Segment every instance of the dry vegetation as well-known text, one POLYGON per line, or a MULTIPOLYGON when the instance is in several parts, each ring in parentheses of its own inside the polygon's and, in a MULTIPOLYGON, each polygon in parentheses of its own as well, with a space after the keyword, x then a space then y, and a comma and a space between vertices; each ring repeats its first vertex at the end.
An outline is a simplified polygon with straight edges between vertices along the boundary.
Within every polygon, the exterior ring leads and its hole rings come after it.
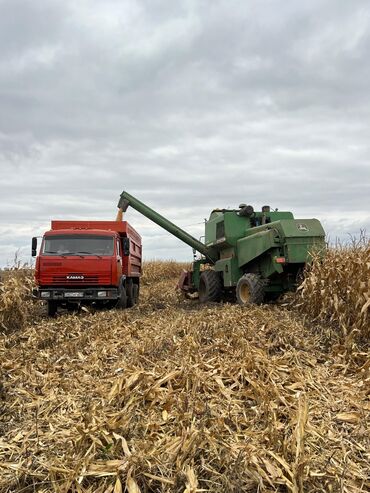
POLYGON ((338 331, 341 337, 349 337, 353 339, 367 341, 370 335, 370 320, 369 316, 370 298, 370 243, 365 237, 349 246, 338 246, 328 251, 325 261, 321 262, 317 259, 313 264, 300 290, 300 301, 296 304, 314 319, 322 321, 326 325, 338 331))
POLYGON ((0 323, 5 330, 0 340, 1 361, 0 400, 2 407, 0 450, 0 492, 7 492, 166 492, 337 492, 353 493, 369 491, 370 449, 369 427, 370 403, 370 367, 368 347, 369 246, 354 252, 337 250, 329 254, 330 265, 315 265, 298 296, 297 311, 275 306, 242 308, 236 305, 217 305, 201 306, 196 302, 180 300, 174 289, 181 266, 174 263, 148 263, 146 268, 140 305, 130 310, 63 315, 54 320, 22 314, 21 301, 28 293, 18 278, 19 291, 9 294, 9 284, 3 286, 0 304, 0 323), (10 331, 9 305, 12 296, 23 329, 10 331), (348 337, 352 329, 363 337, 352 339, 349 352, 348 337), (316 286, 321 286, 319 298, 316 286), (338 302, 332 302, 336 293, 338 302))
POLYGON ((145 263, 144 276, 142 280, 142 285, 155 287, 157 283, 170 280, 172 281, 177 280, 182 269, 189 269, 190 265, 185 263, 180 263, 173 261, 160 262, 156 261, 146 261, 145 263))
POLYGON ((7 332, 21 328, 37 314, 37 308, 32 301, 32 290, 33 284, 32 271, 28 268, 17 265, 10 270, 0 272, 0 331, 7 332))

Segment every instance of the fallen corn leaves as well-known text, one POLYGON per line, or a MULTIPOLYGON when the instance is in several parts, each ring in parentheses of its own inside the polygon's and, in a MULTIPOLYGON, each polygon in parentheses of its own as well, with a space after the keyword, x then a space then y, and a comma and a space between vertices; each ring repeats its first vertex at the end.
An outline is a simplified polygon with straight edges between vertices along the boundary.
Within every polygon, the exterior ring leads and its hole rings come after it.
POLYGON ((179 300, 174 290, 177 274, 175 264, 153 263, 150 267, 150 280, 144 279, 141 304, 131 310, 63 315, 52 321, 40 316, 28 321, 22 330, 2 334, 0 340, 1 362, 1 387, 0 491, 101 493, 196 492, 337 492, 355 493, 369 490, 370 455, 369 420, 369 347, 352 345, 350 357, 337 340, 335 346, 329 345, 327 328, 311 321, 304 323, 299 313, 276 306, 242 308, 231 304, 201 306, 196 302, 179 300))

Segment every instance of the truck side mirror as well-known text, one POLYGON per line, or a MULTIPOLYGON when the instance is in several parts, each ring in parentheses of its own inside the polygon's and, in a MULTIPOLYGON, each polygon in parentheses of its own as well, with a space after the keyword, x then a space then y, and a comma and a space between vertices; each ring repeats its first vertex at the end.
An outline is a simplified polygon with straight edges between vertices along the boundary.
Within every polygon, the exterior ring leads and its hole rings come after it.
POLYGON ((122 240, 123 254, 123 256, 129 256, 130 254, 130 239, 126 237, 125 236, 122 240))
POLYGON ((32 244, 31 248, 32 252, 32 257, 35 257, 37 254, 37 237, 33 237, 32 240, 32 244))

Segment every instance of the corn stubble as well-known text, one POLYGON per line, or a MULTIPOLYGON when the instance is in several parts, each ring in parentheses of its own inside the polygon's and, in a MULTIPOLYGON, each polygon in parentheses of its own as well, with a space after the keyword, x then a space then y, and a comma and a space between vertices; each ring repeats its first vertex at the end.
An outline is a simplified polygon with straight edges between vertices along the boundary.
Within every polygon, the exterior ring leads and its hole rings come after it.
POLYGON ((355 254, 338 250, 329 254, 330 265, 315 263, 296 299, 297 310, 271 305, 246 308, 228 304, 204 306, 180 299, 174 289, 181 265, 165 262, 147 263, 139 306, 129 310, 63 315, 52 321, 31 312, 19 321, 23 330, 4 330, 0 340, 2 374, 0 392, 2 408, 0 450, 0 491, 45 492, 170 492, 193 493, 204 491, 219 492, 362 492, 370 489, 369 420, 369 354, 366 340, 369 288, 365 289, 358 265, 369 253, 365 248, 355 254), (327 309, 319 308, 336 293, 338 300, 349 290, 345 303, 326 303, 327 309), (354 329, 362 338, 353 338, 348 352, 348 337, 354 329), (347 276, 343 276, 341 254, 346 254, 347 276), (360 286, 361 301, 353 293, 354 286, 360 286), (327 290, 315 298, 318 284, 327 290), (331 333, 336 344, 327 344, 331 333))

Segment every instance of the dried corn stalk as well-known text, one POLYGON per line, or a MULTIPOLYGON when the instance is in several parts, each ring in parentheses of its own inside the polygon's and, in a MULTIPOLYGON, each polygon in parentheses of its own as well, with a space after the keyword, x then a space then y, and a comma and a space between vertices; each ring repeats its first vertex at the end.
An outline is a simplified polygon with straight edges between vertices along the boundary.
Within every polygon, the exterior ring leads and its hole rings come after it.
POLYGON ((370 333, 370 241, 364 238, 350 247, 338 247, 329 249, 324 260, 316 258, 308 272, 299 292, 299 309, 307 313, 310 317, 328 324, 335 329, 343 336, 353 333, 355 339, 361 341, 368 341, 370 333))
POLYGON ((0 335, 1 384, 0 389, 0 491, 101 493, 146 492, 196 493, 206 491, 217 493, 253 492, 270 493, 278 491, 314 493, 327 491, 353 493, 369 491, 369 414, 369 353, 355 349, 349 362, 337 348, 326 345, 323 332, 305 324, 298 313, 273 306, 243 308, 230 304, 202 306, 190 301, 178 301, 174 288, 182 266, 158 262, 146 269, 141 304, 129 310, 59 316, 56 320, 27 319, 23 330, 0 335))

